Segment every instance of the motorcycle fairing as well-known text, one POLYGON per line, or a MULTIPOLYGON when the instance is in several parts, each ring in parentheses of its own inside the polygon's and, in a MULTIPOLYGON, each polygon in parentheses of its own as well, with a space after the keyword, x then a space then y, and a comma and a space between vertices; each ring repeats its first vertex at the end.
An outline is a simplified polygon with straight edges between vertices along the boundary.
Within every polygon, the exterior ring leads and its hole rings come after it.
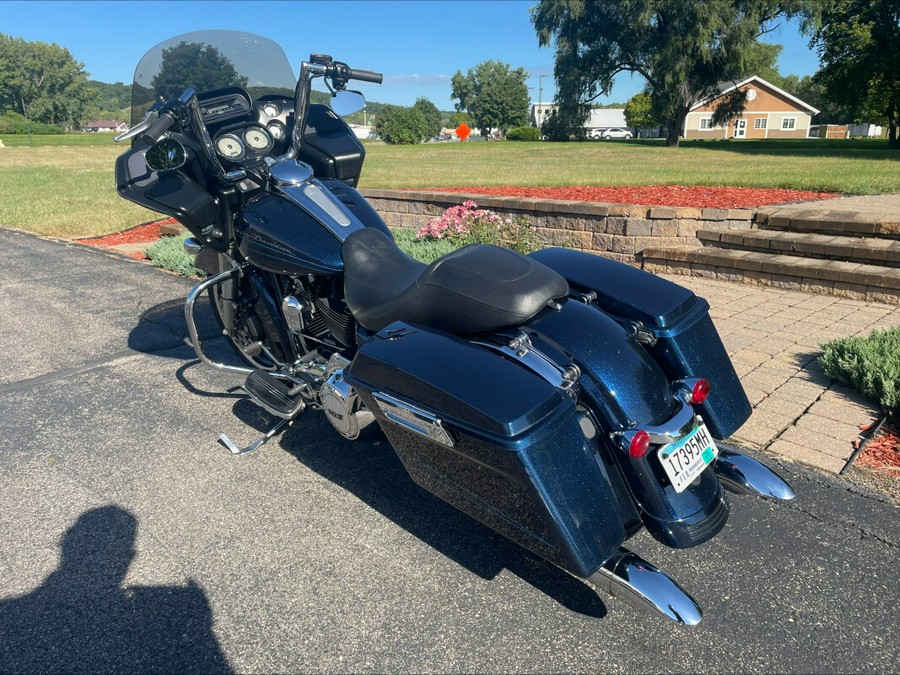
POLYGON ((536 259, 564 276, 573 290, 583 293, 593 292, 597 295, 592 304, 622 323, 638 321, 657 338, 656 345, 646 348, 671 380, 696 377, 706 378, 711 384, 710 398, 697 408, 715 438, 724 439, 734 433, 750 416, 752 408, 708 312, 709 304, 688 289, 629 265, 579 251, 557 248, 549 248, 530 254, 536 259))

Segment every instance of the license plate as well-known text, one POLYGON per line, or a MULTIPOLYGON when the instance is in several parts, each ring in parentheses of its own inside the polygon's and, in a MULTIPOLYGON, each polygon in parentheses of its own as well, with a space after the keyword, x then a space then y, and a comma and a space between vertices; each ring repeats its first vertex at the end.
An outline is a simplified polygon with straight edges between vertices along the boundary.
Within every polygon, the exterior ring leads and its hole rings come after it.
POLYGON ((686 489, 718 455, 718 450, 705 424, 701 424, 685 437, 661 448, 658 452, 659 459, 676 492, 680 493, 686 489))

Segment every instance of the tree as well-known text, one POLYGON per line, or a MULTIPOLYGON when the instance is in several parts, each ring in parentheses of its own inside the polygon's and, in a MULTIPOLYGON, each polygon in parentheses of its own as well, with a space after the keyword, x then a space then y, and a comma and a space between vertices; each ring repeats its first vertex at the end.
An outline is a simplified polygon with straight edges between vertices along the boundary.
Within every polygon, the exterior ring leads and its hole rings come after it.
POLYGON ((705 0, 701 3, 681 0, 541 0, 531 13, 541 46, 556 44, 554 75, 557 86, 557 101, 589 101, 611 90, 615 76, 621 72, 637 73, 645 79, 655 113, 664 120, 668 133, 667 145, 676 146, 688 112, 693 103, 714 93, 719 82, 743 74, 744 65, 762 52, 756 40, 778 16, 791 16, 806 8, 810 0, 705 0))
POLYGON ((583 104, 565 105, 561 102, 558 107, 549 111, 541 126, 541 132, 550 141, 564 141, 575 140, 585 137, 586 131, 584 124, 590 113, 590 108, 583 104))
POLYGON ((162 59, 159 71, 151 81, 157 97, 167 100, 180 96, 187 87, 193 87, 198 93, 228 86, 246 87, 249 79, 239 75, 231 61, 213 46, 203 43, 189 43, 183 42, 162 51, 162 59))
POLYGON ((16 111, 32 121, 80 129, 84 120, 85 110, 90 106, 97 106, 98 92, 89 86, 83 64, 75 60, 69 51, 55 44, 28 41, 0 34, 0 112, 11 110, 16 111))
POLYGON ((817 46, 822 66, 815 76, 832 98, 846 102, 855 118, 867 121, 883 121, 887 123, 889 148, 900 149, 898 130, 900 119, 900 0, 831 0, 814 19, 812 44, 817 46))
POLYGON ((429 136, 428 131, 428 122, 420 109, 413 107, 406 107, 389 105, 384 108, 375 121, 374 130, 377 135, 388 144, 417 144, 429 136))
POLYGON ((455 106, 457 111, 466 111, 471 114, 476 127, 480 129, 483 137, 487 138, 491 128, 497 128, 505 135, 507 128, 526 125, 529 103, 528 89, 526 84, 529 74, 521 67, 513 69, 509 64, 497 61, 488 60, 467 71, 465 76, 458 70, 451 80, 452 89, 451 97, 459 102, 455 106))
POLYGON ((651 129, 660 126, 660 122, 653 109, 653 103, 650 97, 645 93, 638 93, 628 100, 624 108, 624 113, 626 124, 630 127, 637 129, 651 129))
POLYGON ((475 124, 474 120, 470 114, 466 112, 454 112, 450 118, 450 124, 455 130, 460 124, 464 123, 471 128, 475 124))
POLYGON ((420 96, 416 101, 413 107, 421 113, 426 123, 426 133, 425 138, 430 138, 440 134, 442 126, 442 119, 440 111, 437 108, 429 99, 420 96))

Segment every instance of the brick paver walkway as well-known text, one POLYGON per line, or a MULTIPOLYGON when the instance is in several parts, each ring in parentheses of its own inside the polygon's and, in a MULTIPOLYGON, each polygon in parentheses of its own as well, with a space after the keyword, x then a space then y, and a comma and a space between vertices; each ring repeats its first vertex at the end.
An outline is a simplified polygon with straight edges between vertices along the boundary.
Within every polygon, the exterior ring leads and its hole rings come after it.
POLYGON ((834 473, 841 470, 851 455, 861 427, 871 424, 880 414, 877 407, 866 402, 854 392, 830 380, 818 366, 817 358, 822 352, 820 345, 832 338, 868 334, 874 329, 900 325, 900 307, 812 294, 765 286, 754 286, 696 277, 661 275, 692 290, 709 301, 713 319, 741 379, 754 410, 752 416, 732 437, 732 441, 781 456, 834 473))

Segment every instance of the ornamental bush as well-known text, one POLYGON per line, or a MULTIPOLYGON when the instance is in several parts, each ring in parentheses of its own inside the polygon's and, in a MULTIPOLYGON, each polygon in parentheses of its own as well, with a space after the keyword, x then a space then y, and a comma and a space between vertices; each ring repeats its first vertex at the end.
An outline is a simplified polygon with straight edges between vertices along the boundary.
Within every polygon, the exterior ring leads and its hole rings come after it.
POLYGON ((870 400, 877 403, 893 418, 900 418, 900 327, 876 330, 865 338, 860 337, 838 338, 823 345, 824 353, 819 359, 820 364, 828 376, 854 389, 870 400))
POLYGON ((541 132, 539 128, 530 126, 520 126, 510 129, 507 135, 507 140, 512 141, 536 141, 540 140, 541 132))
POLYGON ((451 240, 457 247, 475 243, 481 243, 504 246, 523 253, 529 253, 543 247, 536 230, 524 216, 503 218, 498 214, 489 210, 479 208, 474 201, 468 200, 462 204, 448 208, 440 216, 433 218, 424 226, 418 230, 417 238, 428 241, 451 240))

